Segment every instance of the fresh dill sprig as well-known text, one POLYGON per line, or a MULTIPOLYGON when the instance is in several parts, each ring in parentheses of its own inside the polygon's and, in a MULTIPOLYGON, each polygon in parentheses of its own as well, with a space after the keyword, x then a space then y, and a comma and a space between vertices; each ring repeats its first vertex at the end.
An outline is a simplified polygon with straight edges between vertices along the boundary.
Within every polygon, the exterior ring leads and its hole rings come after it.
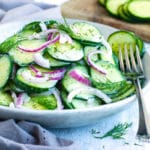
POLYGON ((114 126, 114 128, 113 128, 109 131, 107 132, 103 135, 102 136, 98 135, 100 133, 92 129, 91 135, 92 134, 95 138, 99 138, 102 139, 106 137, 110 136, 114 139, 123 139, 123 137, 126 133, 127 129, 132 126, 132 123, 128 123, 127 122, 123 123, 119 123, 119 124, 114 126))

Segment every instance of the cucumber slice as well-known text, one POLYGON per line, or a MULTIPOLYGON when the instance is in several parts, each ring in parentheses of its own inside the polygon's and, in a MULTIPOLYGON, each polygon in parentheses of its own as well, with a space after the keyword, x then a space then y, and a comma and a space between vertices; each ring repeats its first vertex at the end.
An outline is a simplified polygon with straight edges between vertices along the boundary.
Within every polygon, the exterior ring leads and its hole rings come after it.
POLYGON ((108 95, 112 94, 113 95, 117 93, 126 86, 126 82, 124 81, 117 82, 111 83, 100 83, 93 81, 93 85, 98 89, 102 91, 106 94, 110 94, 108 95))
MULTIPOLYGON (((84 47, 84 58, 85 62, 87 62, 87 58, 88 54, 94 50, 98 50, 98 47, 89 46, 85 46, 87 47, 84 47)), ((91 58, 91 60, 95 62, 96 61, 100 59, 100 55, 99 57, 100 54, 96 55, 93 55, 91 58)))
POLYGON ((70 104, 67 100, 67 92, 66 91, 62 91, 61 93, 62 97, 62 99, 66 107, 66 108, 73 109, 83 109, 87 108, 100 106, 102 103, 102 102, 99 98, 95 97, 92 97, 91 101, 85 100, 78 98, 73 98, 72 102, 70 104))
POLYGON ((119 13, 120 18, 126 21, 132 22, 132 19, 125 14, 124 11, 123 6, 124 8, 124 4, 120 6, 119 5, 118 11, 118 15, 119 13))
POLYGON ((128 5, 128 10, 129 12, 132 16, 134 18, 143 21, 141 20, 145 21, 143 20, 148 21, 150 21, 150 1, 148 0, 141 0, 143 1, 139 0, 133 0, 129 2, 128 5))
POLYGON ((72 62, 74 61, 78 61, 82 59, 84 55, 82 45, 75 41, 72 42, 74 43, 69 44, 71 43, 67 43, 61 44, 58 42, 56 42, 56 43, 49 46, 48 49, 48 53, 54 58, 59 60, 72 62))
POLYGON ((68 62, 63 61, 59 60, 56 59, 50 56, 48 52, 46 52, 46 54, 45 52, 43 56, 47 59, 48 59, 51 67, 60 67, 70 65, 70 63, 68 62))
MULTIPOLYGON (((128 51, 129 49, 130 44, 134 45, 133 46, 133 50, 135 51, 135 46, 137 43, 137 41, 134 35, 127 31, 117 31, 113 33, 107 38, 109 39, 107 39, 109 43, 112 47, 112 49, 116 56, 119 56, 119 45, 121 49, 124 50, 124 47, 125 43, 127 46, 128 51)), ((142 49, 140 49, 140 53, 142 53, 142 49)), ((124 53, 124 52, 123 50, 123 55, 124 53)))
POLYGON ((33 48, 33 49, 38 47, 44 43, 45 42, 44 38, 43 40, 25 40, 18 43, 19 44, 14 47, 9 51, 9 55, 11 56, 15 63, 16 63, 20 66, 26 66, 34 62, 34 57, 33 57, 35 53, 38 53, 36 52, 27 52, 23 51, 18 48, 18 45, 20 45, 26 48, 31 48, 29 49, 33 48))
POLYGON ((99 61, 95 63, 96 66, 97 64, 97 66, 102 68, 108 72, 106 73, 108 74, 104 75, 98 72, 94 69, 93 68, 89 69, 91 70, 91 75, 92 81, 94 81, 96 83, 103 83, 108 84, 116 82, 124 81, 125 79, 124 77, 118 68, 114 65, 108 62, 104 61, 99 61))
POLYGON ((113 102, 119 101, 130 96, 135 93, 135 85, 134 87, 133 85, 129 88, 123 93, 117 96, 112 98, 113 102))
POLYGON ((34 33, 34 31, 24 31, 19 33, 18 33, 8 38, 0 44, 0 53, 5 53, 9 52, 10 49, 20 41, 27 38, 28 37, 34 33))
POLYGON ((118 9, 120 6, 121 5, 129 1, 130 0, 107 0, 106 3, 106 8, 110 14, 111 14, 118 17, 118 9))
POLYGON ((88 72, 86 68, 87 67, 81 66, 75 66, 75 67, 70 69, 65 75, 62 81, 62 84, 66 91, 70 92, 75 89, 79 88, 86 87, 86 85, 76 80, 69 75, 69 73, 73 70, 75 70, 88 77, 89 75, 88 76, 88 72))
POLYGON ((72 106, 76 109, 84 109, 93 107, 97 107, 101 105, 102 101, 97 98, 95 98, 91 100, 92 102, 87 101, 78 99, 73 99, 72 102, 72 106))
POLYGON ((2 55, 4 56, 0 56, 0 89, 4 87, 8 81, 12 71, 12 62, 9 56, 7 55, 2 55))
POLYGON ((0 91, 0 105, 5 106, 9 106, 12 101, 13 103, 13 100, 10 94, 7 92, 0 91))
MULTIPOLYGON (((33 81, 32 78, 36 79, 34 78, 36 78, 32 71, 27 67, 22 67, 24 68, 20 68, 17 72, 15 79, 15 83, 17 86, 25 91, 29 92, 30 93, 35 92, 39 92, 46 91, 51 88, 55 86, 58 81, 56 80, 50 80, 44 81, 40 81, 40 78, 37 78, 36 81, 33 81)), ((46 73, 47 71, 47 69, 42 68, 43 71, 44 69, 46 73)), ((49 71, 51 71, 50 69, 49 71)))
POLYGON ((57 108, 57 101, 54 95, 47 95, 49 96, 41 95, 37 95, 39 96, 35 96, 31 97, 30 101, 27 102, 23 104, 23 107, 26 108, 37 110, 53 110, 57 108))
POLYGON ((99 30, 94 26, 90 24, 83 22, 77 22, 75 23, 71 25, 70 24, 70 28, 72 32, 70 33, 72 38, 73 38, 79 41, 83 44, 88 45, 100 45, 101 40, 102 36, 99 30))

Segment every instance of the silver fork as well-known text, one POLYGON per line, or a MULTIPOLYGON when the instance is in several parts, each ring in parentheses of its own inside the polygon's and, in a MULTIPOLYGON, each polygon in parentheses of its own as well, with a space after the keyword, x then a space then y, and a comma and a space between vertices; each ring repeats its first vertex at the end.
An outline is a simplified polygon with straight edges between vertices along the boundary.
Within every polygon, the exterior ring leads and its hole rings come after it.
POLYGON ((144 73, 144 71, 139 51, 138 46, 135 47, 136 50, 134 54, 133 47, 133 45, 129 44, 130 45, 125 44, 124 47, 124 57, 121 48, 120 44, 119 47, 119 58, 120 68, 125 74, 127 78, 131 80, 134 84, 136 89, 136 95, 138 100, 139 110, 139 125, 138 129, 137 134, 138 139, 143 141, 150 142, 150 117, 148 117, 148 113, 146 109, 145 103, 142 90, 141 87, 140 80, 141 78, 145 78, 144 73), (128 47, 130 51, 128 52, 127 46, 130 46, 128 47))

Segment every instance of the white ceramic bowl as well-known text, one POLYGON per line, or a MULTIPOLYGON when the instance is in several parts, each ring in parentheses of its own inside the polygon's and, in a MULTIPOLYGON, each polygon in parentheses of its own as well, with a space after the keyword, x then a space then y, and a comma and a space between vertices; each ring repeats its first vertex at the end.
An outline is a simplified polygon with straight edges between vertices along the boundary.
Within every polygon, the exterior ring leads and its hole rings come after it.
MULTIPOLYGON (((57 111, 59 110, 53 111, 48 111, 50 110, 42 111, 26 110, 16 109, 0 106, 0 118, 7 119, 11 118, 21 120, 25 120, 37 122, 41 124, 49 127, 53 127, 57 128, 58 127, 63 128, 68 127, 72 127, 85 125, 96 122, 96 121, 101 119, 107 116, 117 113, 122 110, 132 103, 135 102, 136 98, 134 94, 133 96, 130 97, 120 101, 110 104, 103 105, 95 108, 91 108, 79 110, 67 110, 57 111)), ((6 39, 8 37, 12 35, 22 28, 27 23, 31 22, 31 20, 28 20, 24 21, 16 22, 4 24, 0 26, 0 43, 6 39)), ((143 59, 144 69, 145 67, 146 83, 144 89, 143 87, 143 92, 146 93, 150 87, 149 80, 150 82, 150 68, 145 66, 150 66, 150 54, 147 50, 143 59)), ((105 39, 113 32, 117 30, 117 29, 111 27, 106 25, 95 23, 90 22, 99 28, 102 34, 105 38, 105 39)), ((69 20, 67 21, 71 23, 78 20, 69 20)), ((62 22, 62 20, 55 19, 57 20, 62 22)))

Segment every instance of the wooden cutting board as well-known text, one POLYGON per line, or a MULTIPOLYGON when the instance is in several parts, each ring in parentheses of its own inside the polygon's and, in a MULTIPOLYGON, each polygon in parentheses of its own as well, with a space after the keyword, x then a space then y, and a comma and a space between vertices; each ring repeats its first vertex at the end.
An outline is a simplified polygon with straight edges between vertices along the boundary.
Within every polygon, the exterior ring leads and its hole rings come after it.
POLYGON ((62 5, 61 7, 61 11, 63 16, 69 18, 83 19, 96 22, 100 22, 100 23, 108 25, 121 29, 123 29, 135 32, 138 35, 143 39, 148 42, 150 42, 150 23, 137 23, 135 24, 126 22, 119 19, 117 19, 109 15, 105 9, 101 6, 99 4, 98 0, 70 0, 62 5))

